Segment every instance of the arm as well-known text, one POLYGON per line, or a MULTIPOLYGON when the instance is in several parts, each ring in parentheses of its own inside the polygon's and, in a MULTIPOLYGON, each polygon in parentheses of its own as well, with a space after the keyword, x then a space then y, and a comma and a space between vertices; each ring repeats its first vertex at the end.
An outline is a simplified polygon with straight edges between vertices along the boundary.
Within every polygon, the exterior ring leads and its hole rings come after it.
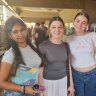
POLYGON ((69 93, 70 91, 69 96, 74 96, 74 86, 73 81, 72 74, 71 61, 71 54, 69 54, 68 58, 69 56, 69 72, 70 76, 69 74, 70 78, 69 76, 70 80, 70 85, 68 89, 69 93))
POLYGON ((74 86, 73 82, 72 73, 71 60, 71 55, 70 53, 69 60, 69 66, 70 74, 69 72, 70 76, 70 85, 73 86, 74 86))
MULTIPOLYGON (((41 67, 39 68, 39 72, 38 83, 39 85, 43 85, 43 67, 41 67)), ((40 96, 44 96, 43 91, 42 93, 41 91, 40 96)))
POLYGON ((18 86, 12 83, 8 80, 10 75, 11 65, 11 64, 4 62, 1 63, 0 76, 0 87, 8 90, 20 91, 21 90, 21 86, 18 86))
POLYGON ((39 72, 38 83, 39 85, 43 85, 43 67, 41 67, 39 68, 39 72))
MULTIPOLYGON (((22 86, 18 85, 15 84, 10 81, 9 80, 9 79, 11 68, 12 67, 11 64, 4 62, 1 63, 0 76, 0 87, 7 90, 17 91, 21 92, 22 90, 22 86)), ((25 88, 25 92, 31 94, 32 94, 39 93, 35 91, 31 88, 33 87, 28 86, 30 87, 26 86, 25 88)))
MULTIPOLYGON (((41 68, 40 66, 39 72, 39 76, 38 80, 39 82, 38 83, 39 85, 43 85, 43 72, 44 66, 43 64, 41 68)), ((44 58, 44 52, 42 51, 44 51, 42 47, 42 46, 39 45, 38 49, 40 53, 42 60, 42 64, 46 63, 43 61, 45 61, 44 58)), ((43 92, 39 94, 41 95, 39 96, 44 96, 43 92)))

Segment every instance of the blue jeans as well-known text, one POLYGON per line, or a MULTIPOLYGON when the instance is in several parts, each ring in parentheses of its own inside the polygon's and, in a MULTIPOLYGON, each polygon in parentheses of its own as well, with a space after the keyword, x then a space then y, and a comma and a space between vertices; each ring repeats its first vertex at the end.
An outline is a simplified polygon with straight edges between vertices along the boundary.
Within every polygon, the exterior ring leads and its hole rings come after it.
POLYGON ((75 90, 75 96, 96 96, 96 68, 88 72, 79 72, 73 69, 73 78, 75 90))

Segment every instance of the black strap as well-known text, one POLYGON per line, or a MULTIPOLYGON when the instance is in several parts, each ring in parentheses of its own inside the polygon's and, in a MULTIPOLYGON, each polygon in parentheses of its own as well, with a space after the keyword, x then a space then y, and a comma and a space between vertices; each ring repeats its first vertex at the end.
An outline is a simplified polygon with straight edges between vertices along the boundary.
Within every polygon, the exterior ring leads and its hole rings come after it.
POLYGON ((0 55, 0 65, 1 63, 2 58, 4 54, 4 53, 0 55))
POLYGON ((70 76, 69 63, 69 59, 70 49, 68 43, 65 43, 66 48, 67 52, 67 59, 66 63, 67 75, 67 87, 71 86, 70 85, 70 76))

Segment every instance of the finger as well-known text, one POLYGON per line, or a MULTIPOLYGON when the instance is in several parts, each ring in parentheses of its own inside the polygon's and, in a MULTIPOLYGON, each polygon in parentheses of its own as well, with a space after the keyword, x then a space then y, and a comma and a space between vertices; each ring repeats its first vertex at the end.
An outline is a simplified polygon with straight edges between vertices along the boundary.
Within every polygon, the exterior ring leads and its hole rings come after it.
POLYGON ((35 95, 35 93, 32 93, 32 95, 35 95))
POLYGON ((71 93, 70 96, 74 96, 75 95, 71 93))
POLYGON ((74 96, 73 93, 70 92, 69 96, 74 96))
POLYGON ((40 91, 34 91, 35 95, 36 94, 40 93, 40 91))
POLYGON ((32 96, 33 95, 37 94, 37 91, 33 91, 35 92, 32 92, 32 96))

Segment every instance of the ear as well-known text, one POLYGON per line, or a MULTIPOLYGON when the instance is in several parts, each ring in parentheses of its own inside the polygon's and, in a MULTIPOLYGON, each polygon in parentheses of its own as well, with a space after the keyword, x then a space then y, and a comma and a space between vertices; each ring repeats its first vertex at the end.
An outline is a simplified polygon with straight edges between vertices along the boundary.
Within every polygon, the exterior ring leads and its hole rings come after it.
POLYGON ((86 28, 87 31, 89 31, 89 23, 86 28))

